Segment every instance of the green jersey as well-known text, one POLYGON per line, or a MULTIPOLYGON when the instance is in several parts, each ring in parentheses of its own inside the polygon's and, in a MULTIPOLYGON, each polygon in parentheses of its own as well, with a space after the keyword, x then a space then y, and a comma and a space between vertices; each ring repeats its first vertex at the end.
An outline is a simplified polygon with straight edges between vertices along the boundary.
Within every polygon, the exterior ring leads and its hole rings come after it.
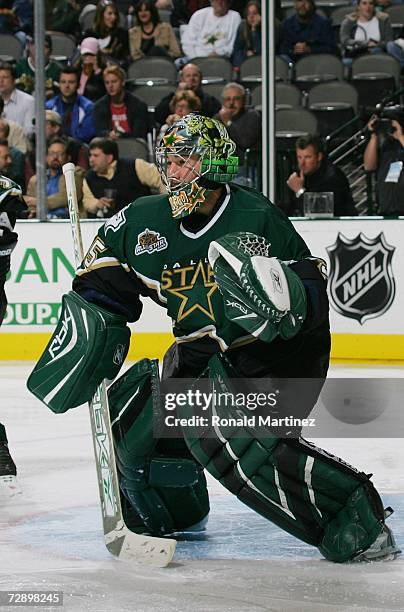
POLYGON ((223 299, 214 278, 207 256, 210 243, 228 233, 240 231, 250 232, 266 238, 271 244, 270 256, 276 257, 284 261, 298 261, 311 256, 308 247, 281 211, 258 192, 234 185, 227 186, 221 202, 201 229, 192 232, 186 219, 179 221, 172 218, 167 196, 161 195, 140 198, 120 211, 105 223, 94 240, 79 270, 74 288, 80 292, 83 288, 91 288, 116 301, 125 296, 127 303, 121 305, 133 313, 129 320, 136 320, 140 316, 139 295, 147 295, 165 307, 173 322, 173 329, 177 342, 189 342, 208 335, 217 341, 222 351, 247 340, 243 329, 225 317, 223 299))

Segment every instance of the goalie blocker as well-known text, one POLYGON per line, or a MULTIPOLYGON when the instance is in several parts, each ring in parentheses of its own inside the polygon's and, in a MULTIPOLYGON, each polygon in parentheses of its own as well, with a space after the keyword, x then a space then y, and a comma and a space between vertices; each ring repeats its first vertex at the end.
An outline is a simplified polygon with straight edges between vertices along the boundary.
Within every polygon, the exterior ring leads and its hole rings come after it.
POLYGON ((125 319, 83 299, 73 291, 63 296, 61 314, 54 332, 42 355, 28 379, 27 384, 28 389, 55 413, 63 413, 69 409, 90 401, 97 387, 103 379, 114 379, 119 372, 129 349, 130 332, 125 319))

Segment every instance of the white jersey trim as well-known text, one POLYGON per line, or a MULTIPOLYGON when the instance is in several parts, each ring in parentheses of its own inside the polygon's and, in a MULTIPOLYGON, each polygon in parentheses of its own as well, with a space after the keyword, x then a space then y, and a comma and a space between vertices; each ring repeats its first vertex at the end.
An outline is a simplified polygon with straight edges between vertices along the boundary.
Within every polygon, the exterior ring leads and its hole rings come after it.
POLYGON ((187 237, 193 239, 197 239, 209 231, 212 226, 216 223, 223 213, 227 207, 228 203, 229 203, 231 194, 229 185, 225 183, 225 186, 227 193, 222 205, 219 209, 211 219, 202 229, 195 233, 190 232, 184 228, 181 221, 180 228, 181 232, 187 237))

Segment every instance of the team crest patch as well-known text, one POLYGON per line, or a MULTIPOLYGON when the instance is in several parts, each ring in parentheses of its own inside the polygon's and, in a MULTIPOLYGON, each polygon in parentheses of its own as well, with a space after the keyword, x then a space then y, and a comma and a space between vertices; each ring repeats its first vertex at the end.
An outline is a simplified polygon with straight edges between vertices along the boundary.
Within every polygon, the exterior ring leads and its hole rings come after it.
POLYGON ((377 237, 370 239, 361 233, 353 239, 349 239, 339 233, 334 245, 326 248, 330 258, 330 276, 329 283, 331 302, 336 311, 345 316, 356 320, 361 324, 369 319, 381 316, 390 308, 395 296, 395 283, 392 271, 392 258, 396 247, 387 244, 382 231, 377 237))
POLYGON ((168 242, 164 236, 161 237, 159 233, 150 230, 146 227, 145 231, 138 235, 138 242, 135 247, 135 255, 149 254, 153 254, 155 252, 165 250, 168 246, 168 242))
POLYGON ((126 217, 125 212, 128 207, 127 205, 126 207, 117 212, 116 214, 106 221, 104 225, 105 234, 109 231, 107 230, 111 230, 116 233, 126 222, 126 217))

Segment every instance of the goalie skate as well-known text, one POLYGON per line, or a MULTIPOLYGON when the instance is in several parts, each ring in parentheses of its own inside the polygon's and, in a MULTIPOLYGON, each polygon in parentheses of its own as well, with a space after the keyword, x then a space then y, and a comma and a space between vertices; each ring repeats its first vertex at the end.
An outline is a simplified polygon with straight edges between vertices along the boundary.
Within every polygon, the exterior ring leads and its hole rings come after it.
POLYGON ((7 443, 0 443, 0 498, 7 498, 15 495, 21 493, 21 489, 18 485, 16 478, 16 466, 10 454, 7 443))
MULTIPOLYGON (((394 560, 402 551, 397 547, 394 536, 392 532, 387 525, 384 525, 383 529, 372 545, 366 550, 353 559, 354 562, 388 561, 394 560)), ((392 508, 385 509, 386 518, 392 514, 392 508)))

